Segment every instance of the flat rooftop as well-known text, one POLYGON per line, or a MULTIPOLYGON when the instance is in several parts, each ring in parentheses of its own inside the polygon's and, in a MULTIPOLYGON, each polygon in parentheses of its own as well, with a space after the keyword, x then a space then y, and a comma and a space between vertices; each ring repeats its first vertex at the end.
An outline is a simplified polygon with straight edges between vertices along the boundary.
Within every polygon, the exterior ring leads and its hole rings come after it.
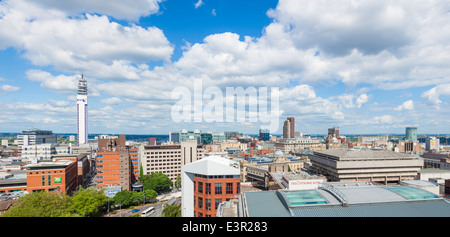
POLYGON ((360 149, 362 150, 346 149, 330 149, 328 150, 318 151, 314 151, 314 155, 321 156, 325 156, 333 159, 340 160, 365 160, 372 159, 370 160, 379 159, 416 159, 415 155, 409 154, 396 152, 392 151, 382 150, 360 149))
POLYGON ((347 183, 326 183, 325 188, 306 190, 285 190, 244 193, 246 200, 248 215, 251 217, 278 217, 282 216, 299 217, 346 217, 364 217, 368 216, 377 217, 415 216, 434 217, 450 217, 450 203, 444 199, 428 191, 415 187, 400 185, 390 186, 376 185, 366 182, 349 182, 347 183))
POLYGON ((66 160, 59 160, 61 161, 41 162, 40 162, 36 164, 29 164, 25 166, 24 167, 24 168, 33 169, 40 169, 59 168, 63 168, 68 166, 75 162, 74 161, 66 160))

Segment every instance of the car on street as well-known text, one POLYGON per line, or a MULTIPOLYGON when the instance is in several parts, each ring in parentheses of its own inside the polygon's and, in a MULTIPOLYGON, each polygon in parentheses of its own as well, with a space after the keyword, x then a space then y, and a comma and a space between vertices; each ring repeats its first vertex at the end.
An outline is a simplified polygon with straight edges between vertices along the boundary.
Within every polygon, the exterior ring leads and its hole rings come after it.
POLYGON ((139 209, 133 209, 132 212, 133 213, 139 212, 141 210, 139 209))

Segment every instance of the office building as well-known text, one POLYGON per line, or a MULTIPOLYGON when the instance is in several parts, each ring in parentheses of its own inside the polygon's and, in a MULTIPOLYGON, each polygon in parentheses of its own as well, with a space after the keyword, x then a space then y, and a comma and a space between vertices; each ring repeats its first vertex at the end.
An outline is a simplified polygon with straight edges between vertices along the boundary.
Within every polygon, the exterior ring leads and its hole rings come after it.
POLYGON ((401 140, 396 144, 395 143, 394 151, 404 153, 418 153, 423 151, 423 149, 419 141, 415 141, 401 140))
POLYGON ((339 131, 339 127, 332 127, 334 128, 329 128, 328 131, 328 135, 331 135, 331 137, 336 137, 336 138, 340 137, 339 131))
POLYGON ((284 122, 283 129, 283 138, 288 139, 286 138, 291 138, 291 129, 290 131, 291 127, 290 122, 289 120, 285 120, 284 122))
POLYGON ((32 160, 36 161, 43 160, 51 160, 52 156, 57 154, 56 149, 56 145, 51 143, 43 143, 45 144, 33 145, 23 145, 22 148, 21 158, 24 159, 32 160))
POLYGON ((283 152, 284 154, 288 154, 292 151, 297 150, 309 149, 312 150, 316 148, 320 148, 324 146, 322 144, 319 139, 315 139, 308 137, 298 137, 300 138, 282 139, 278 139, 275 143, 274 141, 275 150, 283 152))
POLYGON ((71 154, 60 154, 52 156, 52 160, 54 161, 65 160, 69 160, 73 161, 77 163, 77 175, 78 179, 77 181, 78 185, 82 185, 83 188, 87 188, 88 182, 91 177, 92 173, 91 172, 91 162, 89 158, 90 157, 88 153, 82 153, 84 154, 79 154, 75 155, 71 154))
POLYGON ((440 140, 435 137, 428 137, 426 140, 426 151, 430 151, 432 150, 439 151, 440 149, 440 140))
POLYGON ((61 192, 70 193, 76 190, 78 183, 77 166, 77 162, 72 160, 60 160, 56 161, 39 162, 35 164, 30 164, 23 167, 27 170, 26 180, 27 190, 30 193, 42 191, 51 192, 61 192))
POLYGON ((78 140, 78 144, 87 144, 88 142, 88 111, 87 90, 87 83, 82 74, 81 76, 81 80, 80 78, 78 86, 77 103, 77 118, 78 140))
POLYGON ((220 203, 228 201, 236 197, 236 195, 240 194, 240 172, 239 163, 233 161, 228 159, 216 156, 210 156, 203 159, 186 165, 182 167, 182 217, 214 217, 216 214, 220 203))
POLYGON ((405 140, 408 141, 416 141, 418 140, 418 136, 417 127, 406 127, 406 131, 405 134, 406 132, 405 136, 406 134, 405 140))
POLYGON ((424 160, 424 166, 427 168, 434 168, 446 170, 450 170, 450 152, 446 151, 436 151, 432 150, 422 154, 421 156, 424 160))
POLYGON ((182 166, 204 158, 205 151, 200 143, 199 145, 196 140, 188 140, 180 143, 182 144, 166 145, 158 145, 154 146, 146 145, 141 145, 139 148, 139 152, 144 175, 147 175, 159 172, 167 175, 171 181, 175 183, 177 176, 181 175, 181 170, 182 166))
POLYGON ((119 135, 119 137, 98 138, 98 150, 96 159, 97 177, 97 187, 101 187, 120 186, 124 190, 131 190, 132 179, 136 166, 135 162, 130 160, 130 157, 136 160, 136 151, 126 146, 126 139, 125 135, 119 135), (130 162, 135 165, 130 165, 130 162))
POLYGON ((46 144, 46 143, 51 144, 57 144, 57 135, 52 133, 52 131, 47 130, 43 130, 36 129, 32 130, 24 130, 21 135, 17 136, 18 140, 18 144, 19 146, 46 144))
POLYGON ((228 140, 234 138, 242 137, 242 133, 236 132, 224 132, 225 136, 225 139, 228 140))
POLYGON ((262 141, 269 141, 270 139, 270 131, 267 129, 260 129, 259 132, 259 140, 262 141))
POLYGON ((180 132, 170 132, 169 134, 170 138, 169 136, 169 141, 171 141, 176 144, 179 143, 180 143, 180 132))
POLYGON ((201 143, 201 131, 197 129, 193 131, 189 131, 185 129, 182 129, 180 133, 180 138, 179 142, 181 142, 189 140, 195 140, 199 143, 201 143))
POLYGON ((226 137, 225 132, 212 132, 213 142, 224 141, 226 140, 226 137))
POLYGON ((204 145, 208 145, 212 144, 213 140, 212 135, 212 133, 201 133, 201 144, 204 145))
POLYGON ((289 120, 290 130, 289 128, 290 138, 296 137, 295 136, 295 118, 293 117, 287 117, 287 120, 289 120))
POLYGON ((344 149, 328 149, 330 150, 315 151, 309 156, 314 170, 327 177, 328 181, 336 181, 340 182, 353 181, 361 181, 380 182, 385 184, 393 182, 398 183, 403 180, 412 180, 416 179, 418 171, 423 168, 424 163, 423 159, 419 159, 414 155, 384 150, 372 150, 366 149, 362 150, 344 149))

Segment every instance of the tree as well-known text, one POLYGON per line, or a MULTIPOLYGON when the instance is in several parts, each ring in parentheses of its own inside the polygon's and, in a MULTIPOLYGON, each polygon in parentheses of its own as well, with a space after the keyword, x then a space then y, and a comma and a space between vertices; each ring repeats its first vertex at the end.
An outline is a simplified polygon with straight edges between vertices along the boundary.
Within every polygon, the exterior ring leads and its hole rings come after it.
POLYGON ((72 202, 70 197, 64 193, 51 193, 43 191, 41 192, 31 193, 23 196, 17 200, 17 201, 9 210, 2 214, 2 217, 71 217, 76 216, 71 209, 72 202))
POLYGON ((141 162, 140 166, 139 175, 139 179, 141 180, 144 175, 143 172, 143 167, 141 162))
POLYGON ((166 175, 162 173, 153 173, 149 175, 143 175, 141 181, 143 185, 144 190, 148 189, 149 190, 154 190, 157 192, 161 192, 168 189, 169 188, 173 185, 172 181, 166 175))
POLYGON ((171 205, 165 205, 164 209, 162 211, 161 216, 164 217, 181 217, 181 204, 175 204, 171 205))
POLYGON ((129 206, 134 204, 134 200, 133 193, 132 191, 124 190, 123 191, 116 193, 114 197, 113 198, 113 203, 117 205, 119 204, 125 206, 129 206))
POLYGON ((175 188, 177 188, 177 189, 181 187, 181 176, 179 175, 178 174, 175 182, 175 188))
POLYGON ((72 211, 80 216, 86 217, 91 216, 95 216, 99 214, 101 208, 106 206, 108 199, 102 191, 98 191, 93 188, 84 189, 80 185, 80 187, 74 194, 72 198, 72 211))

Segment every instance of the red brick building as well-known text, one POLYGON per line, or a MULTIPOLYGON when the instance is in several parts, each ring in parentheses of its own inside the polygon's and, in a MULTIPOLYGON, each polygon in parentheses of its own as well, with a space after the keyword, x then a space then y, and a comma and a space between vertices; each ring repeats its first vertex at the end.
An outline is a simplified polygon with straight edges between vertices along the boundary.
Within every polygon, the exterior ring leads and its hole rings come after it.
POLYGON ((125 135, 119 135, 119 138, 107 138, 98 140, 98 146, 99 150, 97 153, 96 161, 97 175, 97 187, 121 186, 123 190, 131 190, 131 185, 139 179, 138 148, 134 148, 126 146, 126 139, 125 135))
POLYGON ((70 160, 58 160, 60 161, 39 162, 41 163, 25 165, 27 172, 27 191, 30 193, 41 191, 54 192, 63 192, 70 193, 76 190, 78 183, 77 162, 70 160))
POLYGON ((182 167, 182 217, 216 217, 217 209, 220 203, 236 198, 236 195, 240 194, 240 174, 239 163, 233 161, 222 157, 214 156, 210 156, 186 165, 182 167))
POLYGON ((215 217, 217 212, 217 208, 220 203, 227 201, 234 198, 238 194, 240 194, 240 178, 235 178, 231 175, 232 176, 210 176, 204 177, 202 176, 194 177, 194 217, 215 217))

